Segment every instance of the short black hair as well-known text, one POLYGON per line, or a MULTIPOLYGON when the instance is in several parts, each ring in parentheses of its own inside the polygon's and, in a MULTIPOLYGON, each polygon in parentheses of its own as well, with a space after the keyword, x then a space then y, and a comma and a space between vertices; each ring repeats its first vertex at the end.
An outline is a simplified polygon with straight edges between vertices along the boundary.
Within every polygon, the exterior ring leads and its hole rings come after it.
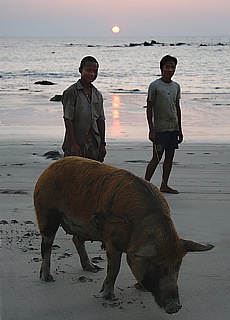
POLYGON ((82 69, 86 64, 88 62, 92 62, 97 63, 97 64, 99 68, 99 64, 97 60, 92 56, 86 56, 81 60, 79 70, 83 70, 82 69))
POLYGON ((161 71, 163 70, 163 66, 169 61, 173 61, 175 64, 176 67, 177 63, 177 58, 174 57, 169 55, 167 55, 163 57, 160 62, 160 67, 161 71))

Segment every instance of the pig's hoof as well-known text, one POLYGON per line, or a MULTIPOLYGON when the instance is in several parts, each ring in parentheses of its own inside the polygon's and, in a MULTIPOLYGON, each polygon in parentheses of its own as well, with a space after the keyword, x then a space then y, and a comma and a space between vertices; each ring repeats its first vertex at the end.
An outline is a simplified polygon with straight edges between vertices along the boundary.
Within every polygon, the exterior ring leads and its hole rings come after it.
POLYGON ((92 263, 87 265, 86 265, 82 268, 86 271, 92 272, 96 273, 101 270, 105 269, 104 268, 92 263))
POLYGON ((134 284, 134 287, 138 290, 146 292, 148 291, 142 284, 138 282, 139 283, 134 284))
POLYGON ((50 274, 42 274, 41 272, 40 276, 41 280, 45 282, 54 282, 55 281, 52 275, 50 274))
POLYGON ((119 299, 117 298, 116 298, 115 294, 111 292, 107 293, 103 293, 103 299, 111 301, 115 301, 119 299))
POLYGON ((54 282, 55 281, 52 275, 50 275, 46 277, 41 277, 42 281, 49 282, 54 282))
POLYGON ((94 268, 98 271, 99 271, 104 269, 105 268, 98 265, 94 264, 93 264, 94 268))

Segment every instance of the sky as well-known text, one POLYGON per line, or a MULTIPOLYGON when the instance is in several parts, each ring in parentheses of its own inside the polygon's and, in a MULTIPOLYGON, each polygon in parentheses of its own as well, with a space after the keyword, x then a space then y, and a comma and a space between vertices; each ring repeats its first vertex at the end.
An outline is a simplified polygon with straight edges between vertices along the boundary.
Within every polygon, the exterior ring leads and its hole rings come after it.
POLYGON ((230 0, 118 0, 0 0, 0 37, 27 37, 31 36, 36 37, 45 36, 49 37, 60 36, 94 36, 96 37, 113 35, 111 29, 113 25, 118 25, 121 29, 120 33, 113 36, 226 36, 230 35, 230 0))

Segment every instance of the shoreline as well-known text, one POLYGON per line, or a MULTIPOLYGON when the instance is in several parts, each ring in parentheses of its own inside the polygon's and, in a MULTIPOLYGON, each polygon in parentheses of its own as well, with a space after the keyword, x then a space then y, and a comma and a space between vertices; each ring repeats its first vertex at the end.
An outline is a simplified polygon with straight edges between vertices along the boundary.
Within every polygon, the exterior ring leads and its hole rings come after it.
MULTIPOLYGON (((0 108, 1 112, 0 121, 0 135, 5 138, 12 137, 23 139, 29 136, 36 139, 43 138, 51 139, 58 138, 61 144, 64 136, 64 125, 62 117, 62 107, 61 102, 55 102, 49 101, 50 96, 43 92, 39 92, 31 94, 20 92, 14 95, 0 92, 1 104, 0 108)), ((229 123, 230 111, 227 101, 223 102, 221 99, 221 94, 217 97, 210 100, 204 97, 199 99, 195 98, 181 101, 182 107, 182 124, 185 142, 198 143, 229 143, 230 131, 229 123)), ((117 141, 128 141, 133 142, 137 141, 143 143, 148 142, 148 129, 146 117, 146 111, 144 107, 146 96, 137 94, 109 94, 105 96, 104 105, 106 117, 106 136, 108 142, 117 141)))

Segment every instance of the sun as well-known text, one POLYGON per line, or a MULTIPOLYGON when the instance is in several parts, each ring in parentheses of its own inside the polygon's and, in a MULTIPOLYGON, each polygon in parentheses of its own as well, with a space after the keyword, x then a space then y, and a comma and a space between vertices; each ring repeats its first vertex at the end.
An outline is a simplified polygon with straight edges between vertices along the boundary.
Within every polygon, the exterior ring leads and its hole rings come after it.
POLYGON ((116 25, 112 27, 112 32, 115 33, 119 33, 120 31, 120 27, 116 25))

